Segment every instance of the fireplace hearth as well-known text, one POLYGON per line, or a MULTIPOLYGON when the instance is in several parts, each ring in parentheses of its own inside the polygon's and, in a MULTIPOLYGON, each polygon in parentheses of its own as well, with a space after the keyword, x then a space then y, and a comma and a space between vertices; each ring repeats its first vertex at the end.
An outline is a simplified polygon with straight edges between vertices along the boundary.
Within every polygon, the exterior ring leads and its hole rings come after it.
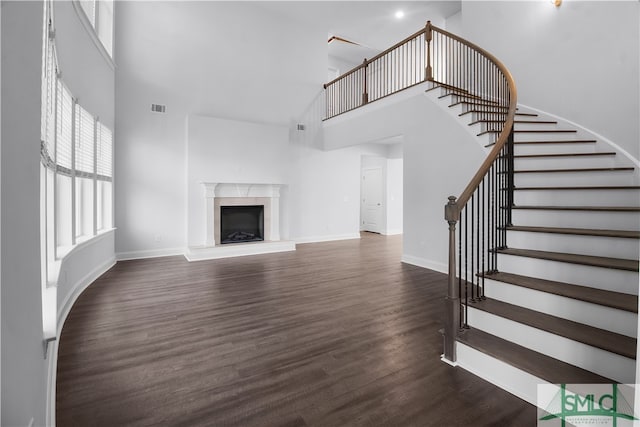
POLYGON ((221 244, 240 243, 264 241, 264 205, 248 206, 237 206, 220 206, 220 232, 221 244))

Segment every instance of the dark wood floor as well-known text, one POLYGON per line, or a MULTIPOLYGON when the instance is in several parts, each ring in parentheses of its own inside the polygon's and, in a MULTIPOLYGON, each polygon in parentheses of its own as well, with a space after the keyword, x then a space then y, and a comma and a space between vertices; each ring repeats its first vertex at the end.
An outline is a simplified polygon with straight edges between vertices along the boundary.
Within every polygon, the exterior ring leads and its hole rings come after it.
POLYGON ((439 360, 441 345, 440 329, 445 286, 443 274, 401 263, 401 238, 364 233, 360 240, 298 245, 296 252, 189 263, 180 257, 120 262, 81 295, 65 323, 60 342, 57 379, 57 426, 80 426, 199 426, 408 426, 536 426, 536 408, 461 369, 450 367, 439 360))

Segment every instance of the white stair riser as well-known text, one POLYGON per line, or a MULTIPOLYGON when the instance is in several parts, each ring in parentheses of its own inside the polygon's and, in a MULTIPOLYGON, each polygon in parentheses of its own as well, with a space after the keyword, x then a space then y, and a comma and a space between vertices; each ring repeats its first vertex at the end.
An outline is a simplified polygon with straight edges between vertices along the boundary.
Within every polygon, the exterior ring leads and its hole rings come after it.
MULTIPOLYGON (((527 130, 553 130, 558 128, 556 124, 538 123, 515 123, 515 129, 520 131, 527 130)), ((493 122, 478 122, 473 124, 472 126, 476 134, 482 132, 489 130, 493 130, 501 128, 501 123, 493 122)), ((495 119, 482 119, 485 120, 497 120, 495 119)))
POLYGON ((567 140, 571 140, 594 139, 591 137, 586 137, 582 135, 578 132, 515 132, 514 135, 514 142, 527 141, 554 141, 559 140, 563 141, 567 140))
POLYGON ((640 215, 636 212, 611 212, 589 211, 560 211, 544 210, 512 209, 512 222, 516 225, 521 225, 559 227, 589 228, 596 229, 631 230, 640 230, 640 215))
POLYGON ((514 158, 514 164, 515 170, 557 169, 576 168, 608 168, 620 166, 617 156, 605 155, 599 156, 587 156, 565 157, 530 158, 514 158))
POLYGON ((576 264, 503 254, 498 254, 498 270, 506 272, 549 280, 564 282, 636 295, 638 294, 638 272, 605 268, 576 264))
POLYGON ((640 190, 532 190, 518 190, 514 192, 514 204, 529 206, 535 205, 548 206, 576 206, 580 205, 589 206, 640 206, 640 190))
POLYGON ((528 119, 520 118, 516 118, 516 121, 528 120, 532 123, 515 123, 514 128, 516 131, 529 130, 554 130, 556 129, 567 128, 559 126, 557 123, 546 123, 534 122, 535 119, 543 121, 545 120, 541 118, 534 118, 528 119))
POLYGON ((635 379, 635 360, 628 358, 563 337, 503 318, 469 307, 469 322, 471 326, 530 349, 617 381, 624 383, 633 383, 635 379))
POLYGON ((637 337, 637 314, 625 311, 553 294, 497 281, 485 279, 485 293, 487 297, 548 314, 632 337, 637 337))
POLYGON ((545 251, 587 255, 627 259, 639 259, 640 246, 638 239, 607 237, 535 232, 515 231, 507 231, 507 245, 510 247, 545 251))
POLYGON ((575 153, 589 153, 603 150, 595 143, 546 143, 544 144, 516 144, 514 151, 516 155, 539 154, 575 153))
POLYGON ((595 186, 593 185, 607 186, 637 185, 637 179, 633 171, 599 171, 597 172, 562 172, 550 173, 546 172, 538 173, 515 173, 514 178, 516 187, 541 186, 595 186))
POLYGON ((466 345, 457 341, 456 346, 457 364, 462 368, 524 400, 533 405, 537 405, 537 385, 542 384, 547 382, 526 372, 466 345))

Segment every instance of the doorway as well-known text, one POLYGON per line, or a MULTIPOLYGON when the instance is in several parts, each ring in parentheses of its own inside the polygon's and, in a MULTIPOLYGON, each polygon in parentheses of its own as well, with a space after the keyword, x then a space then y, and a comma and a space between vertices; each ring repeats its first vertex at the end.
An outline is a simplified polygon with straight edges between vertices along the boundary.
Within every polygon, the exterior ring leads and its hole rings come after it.
POLYGON ((382 233, 387 228, 384 224, 385 200, 385 180, 383 167, 363 167, 361 177, 361 230, 378 233, 382 233))

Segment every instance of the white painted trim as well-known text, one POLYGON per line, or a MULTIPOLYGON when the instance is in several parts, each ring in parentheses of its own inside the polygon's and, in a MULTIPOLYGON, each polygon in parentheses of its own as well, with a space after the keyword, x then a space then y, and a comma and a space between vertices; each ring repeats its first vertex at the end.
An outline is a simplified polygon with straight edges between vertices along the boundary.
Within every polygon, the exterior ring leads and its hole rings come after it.
POLYGON ((611 146, 630 160, 635 166, 635 167, 640 168, 640 161, 632 156, 632 155, 615 143, 607 138, 570 120, 547 112, 542 110, 519 103, 518 105, 539 113, 546 115, 550 117, 558 120, 563 121, 583 131, 592 135, 597 139, 611 146))
POLYGON ((62 304, 57 316, 57 336, 59 337, 65 320, 71 308, 80 294, 99 277, 116 264, 116 258, 114 257, 107 260, 88 273, 81 279, 73 285, 72 290, 66 297, 62 304))
POLYGON ((440 358, 442 362, 443 362, 453 367, 458 367, 459 365, 460 364, 456 361, 451 361, 446 358, 444 354, 441 354, 440 358))
POLYGON ((537 407, 537 386, 534 393, 523 389, 528 385, 546 384, 547 382, 537 377, 479 351, 462 343, 458 342, 456 344, 457 361, 458 366, 537 407))
POLYGON ((401 229, 389 229, 391 230, 387 230, 382 233, 381 234, 389 236, 394 235, 398 235, 403 234, 403 230, 401 229))
POLYGON ((120 252, 116 253, 116 259, 119 261, 139 259, 153 258, 169 256, 177 256, 185 254, 185 248, 164 248, 162 249, 144 250, 138 251, 120 252))
POLYGON ((191 247, 185 252, 184 257, 190 262, 235 257, 244 256, 259 255, 272 253, 296 251, 296 244, 291 241, 270 241, 268 242, 256 242, 227 245, 218 245, 214 247, 191 247))
POLYGON ((447 274, 448 272, 448 265, 440 262, 418 257, 411 255, 403 254, 401 260, 404 264, 405 263, 425 268, 447 274))
MULTIPOLYGON (((95 268, 73 285, 72 290, 65 299, 57 315, 57 337, 60 337, 62 328, 73 305, 82 292, 98 278, 116 264, 115 257, 107 260, 103 263, 95 268)), ((47 381, 46 425, 55 427, 56 378, 58 350, 59 346, 59 339, 56 339, 49 348, 50 348, 48 356, 49 358, 47 381)), ((96 238, 91 240, 95 242, 96 238)))
POLYGON ((351 234, 333 235, 319 236, 299 237, 292 239, 297 243, 312 243, 333 241, 342 240, 360 239, 360 233, 353 233, 351 234))
MULTIPOLYGON (((113 59, 104 46, 100 40, 97 34, 95 29, 89 20, 84 11, 79 3, 79 0, 72 0, 71 2, 76 13, 83 26, 91 39, 103 58, 111 69, 115 71, 115 64, 113 59)), ((113 49, 113 44, 114 44, 112 39, 112 51, 113 49)), ((115 18, 115 11, 114 16, 115 18)))

